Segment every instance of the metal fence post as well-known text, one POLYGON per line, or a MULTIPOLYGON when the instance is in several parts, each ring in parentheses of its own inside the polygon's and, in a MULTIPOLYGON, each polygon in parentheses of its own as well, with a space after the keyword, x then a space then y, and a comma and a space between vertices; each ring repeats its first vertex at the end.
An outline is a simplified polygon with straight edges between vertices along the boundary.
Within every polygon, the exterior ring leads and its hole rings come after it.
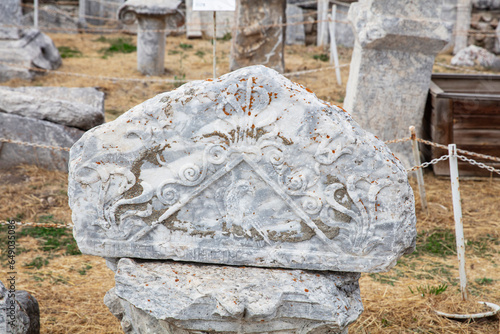
POLYGON ((465 245, 463 227, 461 203, 459 188, 459 181, 457 157, 456 144, 449 144, 448 146, 450 167, 450 175, 452 191, 453 206, 455 222, 455 228, 457 251, 459 266, 460 287, 463 301, 467 301, 467 281, 465 269, 465 245))
POLYGON ((39 2, 38 0, 34 0, 34 17, 33 15, 34 21, 34 28, 37 29, 38 29, 39 23, 38 24, 39 12, 39 2))
POLYGON ((330 63, 331 65, 333 61, 334 62, 337 81, 338 85, 342 85, 341 75, 340 70, 338 56, 336 41, 335 33, 336 15, 336 5, 333 5, 331 15, 328 15, 329 22, 330 44, 330 63))

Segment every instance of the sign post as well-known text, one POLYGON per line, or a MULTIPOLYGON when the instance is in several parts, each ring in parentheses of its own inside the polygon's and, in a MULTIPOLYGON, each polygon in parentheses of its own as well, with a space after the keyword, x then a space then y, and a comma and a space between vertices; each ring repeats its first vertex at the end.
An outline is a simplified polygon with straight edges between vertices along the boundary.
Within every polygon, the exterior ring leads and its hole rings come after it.
POLYGON ((213 11, 213 78, 216 79, 216 11, 235 11, 235 0, 193 0, 193 11, 213 11))

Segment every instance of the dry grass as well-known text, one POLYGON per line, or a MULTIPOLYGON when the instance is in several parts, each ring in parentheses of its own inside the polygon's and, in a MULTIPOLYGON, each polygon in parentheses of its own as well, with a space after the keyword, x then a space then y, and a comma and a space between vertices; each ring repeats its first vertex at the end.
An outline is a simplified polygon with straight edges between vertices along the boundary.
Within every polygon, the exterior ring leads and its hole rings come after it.
MULTIPOLYGON (((432 242, 435 231, 452 233, 454 226, 449 179, 438 178, 427 171, 425 177, 429 214, 425 215, 420 212, 420 200, 416 193, 418 240, 418 254, 403 257, 395 268, 384 274, 363 274, 360 283, 365 312, 350 328, 351 333, 499 333, 499 317, 480 321, 460 323, 437 316, 433 309, 443 310, 459 305, 458 276, 456 255, 449 244, 444 243, 443 254, 432 254, 422 248, 432 242), (447 284, 446 291, 438 295, 429 294, 430 289, 447 284)), ((112 272, 106 267, 102 258, 84 255, 67 255, 63 248, 52 251, 43 251, 44 238, 21 237, 18 245, 20 252, 17 257, 17 288, 30 291, 38 300, 41 308, 42 333, 121 333, 119 322, 112 316, 102 301, 105 293, 114 285, 112 272), (39 267, 33 264, 37 258, 40 263, 39 267)), ((467 248, 466 259, 470 295, 476 299, 500 304, 500 244, 500 207, 499 203, 500 179, 461 180, 465 236, 470 242, 467 248)), ((49 221, 69 223, 71 214, 67 204, 67 173, 48 171, 30 166, 24 166, 11 170, 0 170, 0 190, 2 197, 0 220, 16 218, 26 221, 49 221)), ((175 88, 171 83, 140 83, 82 78, 66 75, 51 74, 37 78, 32 84, 15 79, 6 84, 12 86, 35 85, 77 87, 96 86, 106 93, 106 119, 111 120, 130 108, 157 94, 175 88)), ((99 51, 105 44, 95 41, 99 36, 82 34, 77 35, 52 34, 55 45, 76 48, 82 52, 82 58, 66 58, 60 71, 127 78, 145 78, 136 71, 136 53, 111 55, 104 59, 99 51)), ((175 77, 190 79, 211 77, 211 45, 209 41, 198 40, 194 41, 179 37, 167 37, 166 73, 159 78, 171 79, 175 77), (180 47, 181 43, 194 45, 192 49, 185 50, 180 47)), ((343 86, 337 86, 334 71, 319 72, 290 78, 311 89, 322 99, 338 104, 343 102, 349 69, 342 68, 343 86)), ((286 72, 329 66, 329 64, 312 58, 324 52, 320 48, 312 47, 286 46, 286 72)), ((218 45, 218 74, 227 73, 230 42, 220 41, 218 45)), ((340 49, 340 63, 350 62, 350 49, 340 49)), ((5 277, 7 270, 2 256, 0 277, 5 277)), ((440 55, 437 61, 448 62, 450 55, 440 55)), ((436 66, 435 71, 448 72, 452 70, 436 66)), ((0 243, 6 234, 1 229, 0 243)), ((412 179, 413 188, 418 189, 412 179)))
MULTIPOLYGON (((350 333, 499 333, 498 318, 465 323, 449 320, 436 315, 433 310, 447 311, 450 305, 456 305, 459 297, 456 254, 442 256, 419 251, 418 255, 404 256, 395 268, 387 273, 375 274, 363 274, 360 283, 365 310, 357 322, 351 326, 350 333), (422 294, 418 290, 425 292, 427 287, 437 287, 443 284, 448 284, 447 290, 440 295, 422 294)), ((103 295, 114 285, 112 272, 105 266, 103 258, 85 255, 66 256, 63 250, 48 252, 41 250, 41 240, 24 236, 17 247, 23 251, 17 257, 17 288, 30 291, 40 302, 41 311, 42 333, 121 333, 119 324, 102 302, 103 295), (49 263, 40 267, 28 266, 36 258, 46 259, 49 263)), ((499 257, 500 219, 498 203, 500 180, 496 179, 482 181, 462 179, 461 184, 466 239, 476 242, 467 247, 466 259, 469 284, 469 293, 472 298, 500 304, 500 278, 499 257)), ((26 216, 25 221, 36 221, 41 215, 52 215, 63 222, 69 222, 70 211, 66 203, 67 174, 27 166, 11 171, 0 171, 0 191, 5 194, 9 191, 8 206, 1 208, 0 217, 3 221, 12 216, 26 216), (58 197, 49 204, 39 199, 42 193, 58 197)), ((449 180, 427 173, 425 177, 427 193, 430 205, 430 212, 428 216, 421 214, 418 193, 416 197, 419 235, 419 245, 424 244, 429 236, 423 231, 453 230, 453 224, 449 180)), ((5 277, 7 268, 3 267, 0 272, 1 277, 5 277)), ((414 180, 411 185, 416 189, 414 180)))

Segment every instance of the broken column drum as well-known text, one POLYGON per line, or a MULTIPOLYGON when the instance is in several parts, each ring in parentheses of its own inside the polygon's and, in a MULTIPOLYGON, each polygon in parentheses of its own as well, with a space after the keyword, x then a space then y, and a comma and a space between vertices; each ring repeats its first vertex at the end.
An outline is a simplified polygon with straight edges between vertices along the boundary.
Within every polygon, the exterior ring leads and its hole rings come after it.
POLYGON ((175 22, 175 27, 184 23, 184 17, 178 9, 181 2, 180 0, 130 0, 121 5, 118 11, 118 16, 120 20, 126 24, 131 24, 137 20, 138 24, 137 51, 137 56, 138 70, 145 75, 160 75, 164 73, 164 66, 166 35, 167 22, 171 21, 175 22))
MULTIPOLYGON (((370 131, 383 140, 390 140, 408 137, 408 127, 414 125, 420 130, 427 96, 430 84, 432 69, 436 54, 445 46, 450 36, 451 26, 440 19, 442 0, 415 1, 411 0, 362 0, 356 3, 351 4, 348 17, 352 24, 356 38, 351 63, 344 106, 361 126, 370 131)), ((411 145, 397 144, 390 147, 407 167, 412 166, 412 157, 411 145)))
POLYGON ((266 333, 342 333, 362 312, 358 282, 359 272, 377 272, 390 269, 401 255, 413 249, 416 234, 413 194, 404 168, 381 141, 359 127, 344 110, 320 100, 309 90, 262 66, 253 66, 236 71, 214 80, 190 82, 171 92, 161 94, 135 107, 114 121, 88 131, 72 148, 70 155, 69 197, 75 225, 74 234, 81 252, 105 257, 116 274, 116 287, 106 296, 106 303, 120 319, 127 333, 142 333, 145 321, 165 333, 189 333, 198 331, 266 333), (190 261, 198 264, 183 264, 174 261, 190 261), (242 265, 261 268, 238 268, 242 265), (154 260, 143 264, 140 259, 154 260))

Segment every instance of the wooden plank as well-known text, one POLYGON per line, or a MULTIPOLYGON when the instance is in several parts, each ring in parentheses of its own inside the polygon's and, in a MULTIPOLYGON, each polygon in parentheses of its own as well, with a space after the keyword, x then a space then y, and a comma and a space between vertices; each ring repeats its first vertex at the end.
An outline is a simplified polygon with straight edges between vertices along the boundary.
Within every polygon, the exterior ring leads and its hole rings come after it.
POLYGON ((472 99, 468 100, 459 100, 453 99, 453 115, 468 115, 472 114, 479 115, 500 115, 500 101, 492 101, 476 100, 472 99))
MULTIPOLYGON (((452 128, 453 125, 452 120, 452 100, 450 99, 443 98, 432 96, 433 108, 431 116, 431 126, 430 128, 432 141, 442 144, 447 145, 452 142, 453 137, 452 128)), ((431 155, 432 159, 438 158, 449 153, 445 150, 433 147, 431 149, 431 155)), ((433 167, 437 175, 443 175, 439 173, 446 173, 446 163, 439 163, 433 167)))
POLYGON ((476 94, 481 94, 496 95, 500 94, 500 80, 491 80, 486 79, 472 80, 439 80, 434 79, 433 81, 443 92, 448 93, 465 93, 473 95, 476 94))
MULTIPOLYGON (((430 120, 430 129, 432 141, 445 145, 456 142, 457 148, 483 154, 500 157, 500 76, 494 75, 433 74, 430 90, 431 99, 428 104, 432 109, 430 120)), ((459 176, 490 176, 491 172, 468 163, 459 161, 459 176)), ((444 161, 433 165, 434 174, 449 176, 449 161, 444 161)), ((432 159, 449 154, 447 150, 432 147, 432 159)), ((500 163, 495 163, 491 161, 470 157, 477 161, 486 163, 500 170, 500 163)), ((496 178, 500 175, 493 173, 496 178)))
MULTIPOLYGON (((486 169, 470 164, 466 162, 458 161, 459 172, 459 176, 463 177, 464 176, 481 176, 485 177, 485 176, 489 177, 491 175, 494 177, 500 177, 500 175, 496 173, 491 172, 486 169)), ((449 176, 449 161, 445 161, 433 166, 433 170, 436 175, 443 176, 449 176)), ((488 163, 487 165, 495 168, 496 169, 500 169, 500 164, 494 163, 488 163)))
POLYGON ((484 146, 488 145, 492 146, 496 146, 500 145, 500 130, 490 129, 457 129, 453 131, 454 143, 459 147, 465 145, 471 145, 484 146))
MULTIPOLYGON (((457 148, 477 153, 482 154, 488 155, 500 158, 500 146, 496 145, 464 145, 458 146, 457 144, 457 148)), ((474 159, 479 161, 479 160, 483 161, 482 159, 474 159)), ((484 160, 484 161, 488 161, 489 160, 484 160)))
POLYGON ((460 129, 500 129, 500 113, 498 116, 492 115, 493 116, 483 115, 454 115, 453 122, 453 131, 460 129))

